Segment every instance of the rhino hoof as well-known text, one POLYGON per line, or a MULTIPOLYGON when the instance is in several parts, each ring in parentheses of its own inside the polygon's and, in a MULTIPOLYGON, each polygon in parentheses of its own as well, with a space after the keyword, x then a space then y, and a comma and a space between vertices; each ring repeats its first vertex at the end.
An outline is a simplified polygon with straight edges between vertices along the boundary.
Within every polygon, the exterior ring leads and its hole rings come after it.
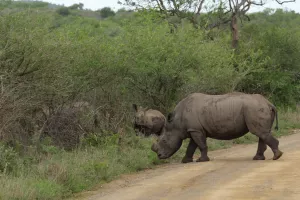
POLYGON ((184 157, 181 162, 184 163, 188 163, 193 162, 193 158, 190 158, 184 157))
POLYGON ((254 160, 265 160, 265 156, 263 155, 255 155, 253 159, 254 160))
POLYGON ((276 160, 280 158, 283 154, 284 153, 279 150, 278 149, 274 155, 273 160, 276 160))
POLYGON ((205 162, 210 161, 209 157, 200 157, 200 158, 195 161, 197 162, 205 162))

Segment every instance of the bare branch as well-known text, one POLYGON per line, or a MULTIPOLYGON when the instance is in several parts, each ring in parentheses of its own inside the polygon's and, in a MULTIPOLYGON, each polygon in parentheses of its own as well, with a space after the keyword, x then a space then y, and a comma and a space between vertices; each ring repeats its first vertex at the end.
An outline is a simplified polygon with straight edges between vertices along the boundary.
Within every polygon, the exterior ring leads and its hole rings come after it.
POLYGON ((237 5, 237 9, 239 10, 247 1, 248 0, 243 0, 238 4, 237 5))
POLYGON ((160 10, 160 11, 164 11, 164 10, 161 6, 158 0, 156 0, 156 2, 160 10))
POLYGON ((202 9, 203 4, 205 0, 199 0, 199 5, 197 10, 196 15, 200 15, 200 13, 202 9))
POLYGON ((251 21, 249 16, 244 14, 244 16, 248 19, 246 20, 251 21))
POLYGON ((241 16, 239 16, 239 17, 241 24, 242 28, 244 24, 243 25, 243 20, 241 16))
POLYGON ((175 0, 171 0, 171 1, 173 4, 175 11, 176 12, 177 12, 179 8, 177 6, 175 0))
POLYGON ((157 2, 160 6, 162 9, 166 11, 167 10, 164 4, 163 0, 159 0, 159 3, 157 0, 157 2))
POLYGON ((281 5, 285 3, 297 2, 295 1, 297 0, 292 0, 282 1, 276 0, 277 3, 281 5))
MULTIPOLYGON (((238 4, 238 0, 235 0, 235 8, 238 4)), ((233 2, 234 2, 234 1, 233 0, 233 2)))
POLYGON ((229 10, 223 13, 225 14, 222 15, 226 15, 225 16, 233 10, 229 10))
POLYGON ((251 1, 249 0, 247 0, 247 4, 245 5, 244 6, 241 10, 242 15, 246 15, 244 14, 249 10, 251 5, 251 1))
POLYGON ((262 2, 262 0, 259 2, 252 1, 251 4, 259 6, 262 6, 266 4, 262 2))
POLYGON ((229 1, 231 4, 232 8, 235 8, 236 6, 235 2, 233 1, 235 0, 229 0, 229 1))
POLYGON ((232 5, 231 0, 229 0, 229 8, 230 6, 229 12, 233 10, 232 7, 232 5))

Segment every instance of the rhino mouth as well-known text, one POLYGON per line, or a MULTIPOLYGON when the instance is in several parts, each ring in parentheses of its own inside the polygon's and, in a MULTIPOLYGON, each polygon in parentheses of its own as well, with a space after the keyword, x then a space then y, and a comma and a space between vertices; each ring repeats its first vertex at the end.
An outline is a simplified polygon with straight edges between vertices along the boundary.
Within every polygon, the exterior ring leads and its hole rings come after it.
POLYGON ((170 157, 165 155, 159 154, 158 153, 158 158, 161 159, 166 159, 170 157))
POLYGON ((158 152, 158 149, 157 144, 153 144, 151 148, 152 151, 156 153, 158 158, 161 159, 165 159, 169 157, 163 154, 158 152))

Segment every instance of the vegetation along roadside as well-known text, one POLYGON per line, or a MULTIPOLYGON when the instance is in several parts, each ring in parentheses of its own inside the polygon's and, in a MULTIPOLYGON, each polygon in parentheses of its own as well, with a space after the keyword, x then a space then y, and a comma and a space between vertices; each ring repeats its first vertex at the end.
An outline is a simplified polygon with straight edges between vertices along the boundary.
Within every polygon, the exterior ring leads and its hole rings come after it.
MULTIPOLYGON (((218 94, 236 91, 262 94, 275 104, 279 111, 279 131, 272 131, 276 137, 292 134, 292 129, 300 128, 300 116, 297 104, 300 98, 300 15, 292 11, 266 9, 262 12, 248 14, 249 20, 237 21, 239 40, 233 46, 231 27, 226 23, 220 23, 215 27, 209 26, 226 13, 222 6, 217 6, 210 12, 199 15, 196 21, 191 21, 190 13, 174 15, 152 9, 147 9, 138 11, 121 9, 115 12, 108 8, 92 11, 84 8, 84 4, 75 4, 69 7, 64 7, 44 2, 0 1, 0 140, 0 199, 63 199, 75 193, 90 189, 96 185, 118 178, 121 174, 134 172, 161 164, 181 160, 185 148, 181 148, 171 159, 160 161, 150 149, 153 138, 144 138, 135 135, 132 125, 133 112, 132 103, 159 110, 166 116, 181 98, 192 92, 218 94)), ((257 141, 256 137, 248 134, 244 137, 230 141, 208 140, 209 149, 213 150, 257 141)))

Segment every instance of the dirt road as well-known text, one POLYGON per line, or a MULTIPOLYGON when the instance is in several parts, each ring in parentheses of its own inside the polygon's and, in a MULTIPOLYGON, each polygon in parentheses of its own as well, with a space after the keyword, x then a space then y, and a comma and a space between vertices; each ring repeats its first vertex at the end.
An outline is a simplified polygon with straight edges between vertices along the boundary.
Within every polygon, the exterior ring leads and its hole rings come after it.
POLYGON ((273 155, 269 147, 265 153, 266 161, 253 161, 252 158, 256 152, 257 144, 249 145, 241 145, 228 149, 209 152, 211 162, 202 163, 176 164, 164 166, 154 170, 149 170, 133 175, 125 176, 121 179, 113 182, 104 186, 99 191, 89 192, 80 197, 80 199, 95 200, 200 200, 248 200, 252 199, 269 200, 280 200, 284 199, 293 200, 300 200, 300 131, 296 131, 299 133, 286 137, 280 138, 280 148, 284 153, 280 159, 275 161, 272 160, 273 155))

